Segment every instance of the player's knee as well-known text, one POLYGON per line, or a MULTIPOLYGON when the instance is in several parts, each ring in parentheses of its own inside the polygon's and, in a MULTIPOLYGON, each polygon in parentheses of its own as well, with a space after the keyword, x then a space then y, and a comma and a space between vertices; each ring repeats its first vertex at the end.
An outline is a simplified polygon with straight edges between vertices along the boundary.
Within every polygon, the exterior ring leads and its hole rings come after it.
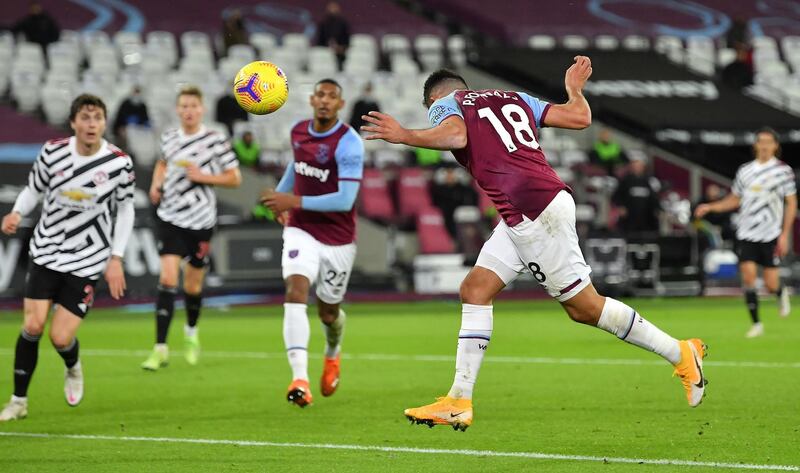
POLYGON ((159 285, 166 287, 176 287, 178 284, 178 278, 177 274, 173 274, 169 272, 162 272, 159 277, 159 285))
POLYGON ((297 303, 306 304, 308 297, 308 292, 307 288, 301 287, 299 285, 289 284, 286 289, 286 302, 293 303, 297 303))
POLYGON ((481 284, 477 283, 474 279, 467 278, 461 283, 460 290, 460 294, 461 302, 466 304, 483 305, 488 305, 492 303, 491 295, 487 294, 487 291, 483 288, 481 284))
POLYGON ((23 324, 24 331, 30 335, 34 336, 38 336, 43 333, 45 324, 44 320, 36 320, 32 318, 26 318, 23 324))
POLYGON ((50 338, 52 345, 58 349, 64 348, 68 347, 71 343, 74 337, 69 334, 55 333, 51 331, 50 338))
POLYGON ((185 280, 183 288, 185 294, 196 295, 202 292, 202 281, 195 281, 185 280))
POLYGON ((583 324, 594 326, 596 326, 602 313, 605 297, 601 296, 596 297, 587 302, 577 306, 566 306, 566 310, 570 318, 574 321, 583 324))
POLYGON ((324 306, 320 305, 319 310, 319 316, 322 323, 326 325, 329 325, 335 322, 338 317, 339 313, 338 307, 334 306, 324 306))

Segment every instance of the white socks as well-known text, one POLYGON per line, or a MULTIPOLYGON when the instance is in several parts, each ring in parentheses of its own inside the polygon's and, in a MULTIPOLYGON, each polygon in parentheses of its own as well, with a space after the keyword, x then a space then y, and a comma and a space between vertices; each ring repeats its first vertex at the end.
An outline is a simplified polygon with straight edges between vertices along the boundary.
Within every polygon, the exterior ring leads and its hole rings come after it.
POLYGON ((458 399, 471 399, 473 390, 484 354, 490 341, 493 325, 493 306, 462 304, 462 323, 459 335, 456 363, 456 372, 453 384, 447 396, 458 399))
POLYGON ((310 334, 310 327, 308 317, 306 312, 307 304, 291 303, 284 303, 283 335, 287 352, 287 357, 292 370, 293 379, 297 379, 308 380, 308 354, 307 350, 310 334))
POLYGON ((192 337, 196 335, 198 330, 197 326, 191 327, 188 325, 184 325, 184 333, 185 337, 192 337))
POLYGON ((340 309, 337 319, 331 325, 322 324, 326 339, 325 357, 330 358, 335 358, 340 352, 344 331, 346 316, 345 312, 340 309))
POLYGON ((635 310, 625 304, 607 296, 597 327, 613 334, 622 340, 660 355, 674 365, 681 361, 680 345, 678 341, 665 333, 635 312, 635 310))

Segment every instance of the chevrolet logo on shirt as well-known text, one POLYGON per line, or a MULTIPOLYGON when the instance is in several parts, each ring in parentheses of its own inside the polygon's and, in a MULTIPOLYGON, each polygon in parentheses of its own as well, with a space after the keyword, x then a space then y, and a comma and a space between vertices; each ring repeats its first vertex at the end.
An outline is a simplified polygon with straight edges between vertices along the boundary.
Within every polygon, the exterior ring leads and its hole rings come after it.
POLYGON ((180 159, 175 161, 175 165, 179 167, 184 167, 182 168, 188 167, 191 163, 189 160, 185 159, 180 159))
POLYGON ((94 196, 80 189, 71 189, 69 190, 64 190, 60 192, 60 195, 69 199, 73 201, 80 202, 86 200, 92 199, 94 196))

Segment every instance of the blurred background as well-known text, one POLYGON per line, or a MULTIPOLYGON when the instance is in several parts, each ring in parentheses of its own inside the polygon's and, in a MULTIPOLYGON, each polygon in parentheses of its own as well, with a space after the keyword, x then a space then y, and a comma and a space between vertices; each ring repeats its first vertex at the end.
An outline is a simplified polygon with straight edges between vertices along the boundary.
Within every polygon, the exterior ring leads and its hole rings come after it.
MULTIPOLYGON (((236 190, 218 189, 221 207, 207 291, 248 301, 280 300, 283 284, 280 274, 281 228, 256 201, 261 189, 275 185, 291 155, 289 130, 294 121, 311 117, 308 99, 314 82, 331 76, 342 84, 347 105, 339 118, 358 127, 361 112, 378 109, 392 114, 408 127, 427 127, 426 111, 422 106, 422 84, 430 71, 447 66, 460 72, 473 89, 492 88, 527 91, 548 101, 564 101, 563 75, 576 53, 591 56, 595 73, 585 91, 594 113, 593 126, 581 132, 542 129, 540 140, 550 163, 575 192, 579 231, 595 284, 610 294, 647 296, 738 293, 737 259, 732 250, 736 214, 714 215, 700 222, 690 217, 694 206, 726 195, 737 167, 750 159, 754 130, 768 125, 780 132, 784 160, 796 168, 800 161, 800 0, 506 0, 490 7, 482 0, 207 1, 191 0, 52 0, 33 3, 11 0, 0 5, 0 140, 0 213, 8 213, 44 140, 70 135, 67 123, 69 103, 82 91, 102 96, 109 108, 107 138, 131 154, 137 167, 136 228, 124 260, 133 301, 154 296, 159 265, 152 208, 146 196, 162 130, 177 125, 174 110, 176 90, 189 83, 203 88, 207 126, 229 134, 243 169, 243 185, 236 190), (230 83, 240 67, 256 58, 271 61, 282 67, 290 80, 290 99, 280 111, 266 116, 249 116, 236 106, 230 83)), ((364 179, 359 199, 358 252, 349 300, 426 298, 455 293, 498 218, 490 202, 448 153, 368 141, 364 179)), ((19 304, 27 260, 27 241, 38 214, 25 219, 25 228, 15 237, 0 236, 0 304, 19 304)), ((511 296, 545 296, 532 277, 522 277, 508 289, 511 296)), ((781 269, 787 285, 794 285, 800 268, 794 259, 799 241, 781 269)))

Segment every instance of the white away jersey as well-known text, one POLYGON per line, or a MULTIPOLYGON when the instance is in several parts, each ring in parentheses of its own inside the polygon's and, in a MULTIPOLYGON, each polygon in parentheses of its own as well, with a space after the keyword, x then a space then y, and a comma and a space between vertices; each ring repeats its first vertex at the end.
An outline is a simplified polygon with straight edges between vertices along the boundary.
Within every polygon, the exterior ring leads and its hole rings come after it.
POLYGON ((80 156, 75 149, 76 138, 72 137, 46 142, 33 166, 27 186, 38 195, 44 194, 41 216, 30 242, 30 255, 34 263, 52 270, 96 280, 104 270, 111 255, 112 227, 111 210, 115 203, 133 199, 135 179, 132 161, 124 152, 104 140, 98 152, 91 156, 80 156))
POLYGON ((238 168, 238 162, 225 135, 202 127, 194 135, 186 135, 180 128, 167 131, 162 135, 161 149, 167 167, 161 202, 156 215, 162 220, 182 228, 195 230, 208 229, 215 227, 217 216, 217 201, 213 186, 194 183, 187 178, 186 168, 191 164, 195 164, 206 174, 219 174, 226 170, 238 168))
POLYGON ((796 194, 795 174, 789 166, 775 157, 762 164, 755 160, 741 166, 737 172, 732 189, 733 193, 740 198, 741 202, 737 221, 737 239, 754 242, 769 242, 777 239, 782 230, 784 210, 784 200, 786 196, 796 194))

